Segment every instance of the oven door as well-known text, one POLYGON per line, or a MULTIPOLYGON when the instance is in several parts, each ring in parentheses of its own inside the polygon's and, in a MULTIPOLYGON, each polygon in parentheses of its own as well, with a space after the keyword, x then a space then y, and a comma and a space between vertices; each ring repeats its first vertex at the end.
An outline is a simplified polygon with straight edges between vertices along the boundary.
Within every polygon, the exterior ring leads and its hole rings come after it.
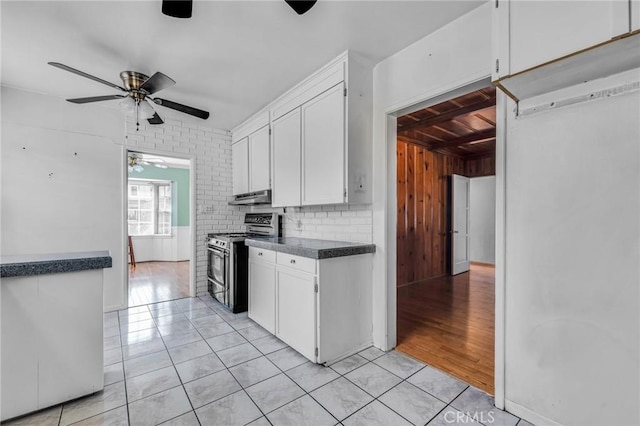
POLYGON ((228 253, 223 250, 208 246, 208 260, 207 264, 208 286, 209 293, 220 302, 226 305, 228 302, 226 298, 228 283, 228 253))

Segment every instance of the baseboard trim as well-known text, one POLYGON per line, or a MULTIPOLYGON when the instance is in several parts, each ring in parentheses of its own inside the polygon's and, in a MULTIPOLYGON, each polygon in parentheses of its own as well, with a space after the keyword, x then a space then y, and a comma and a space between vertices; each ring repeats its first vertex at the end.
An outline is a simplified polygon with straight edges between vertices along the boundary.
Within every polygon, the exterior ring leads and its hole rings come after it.
POLYGON ((446 273, 441 275, 425 278, 421 279, 410 282, 397 285, 397 288, 403 287, 411 285, 418 283, 425 282, 431 280, 448 276, 446 273))
POLYGON ((488 263, 473 261, 470 262, 471 265, 482 266, 491 267, 495 267, 495 264, 493 263, 488 263))
POLYGON ((529 409, 510 400, 505 398, 505 410, 535 425, 540 425, 561 426, 561 424, 537 413, 529 409))

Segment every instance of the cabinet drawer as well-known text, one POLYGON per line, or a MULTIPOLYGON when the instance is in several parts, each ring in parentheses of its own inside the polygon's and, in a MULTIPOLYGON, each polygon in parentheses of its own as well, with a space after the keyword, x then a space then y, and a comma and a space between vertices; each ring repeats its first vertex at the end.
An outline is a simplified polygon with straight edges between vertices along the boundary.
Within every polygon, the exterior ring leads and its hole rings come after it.
POLYGON ((283 266, 314 274, 316 273, 316 260, 311 258, 303 257, 279 252, 276 254, 277 264, 283 266))
POLYGON ((269 250, 253 247, 249 247, 249 256, 251 260, 260 260, 275 263, 276 261, 276 251, 269 250))

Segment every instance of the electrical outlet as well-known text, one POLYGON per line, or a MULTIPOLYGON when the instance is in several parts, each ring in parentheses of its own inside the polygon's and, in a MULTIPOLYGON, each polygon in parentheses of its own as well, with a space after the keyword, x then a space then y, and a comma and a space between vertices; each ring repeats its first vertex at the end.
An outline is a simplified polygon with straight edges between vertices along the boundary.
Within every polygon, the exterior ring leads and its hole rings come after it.
POLYGON ((298 230, 302 230, 302 226, 303 226, 302 222, 299 218, 296 222, 296 229, 298 230))

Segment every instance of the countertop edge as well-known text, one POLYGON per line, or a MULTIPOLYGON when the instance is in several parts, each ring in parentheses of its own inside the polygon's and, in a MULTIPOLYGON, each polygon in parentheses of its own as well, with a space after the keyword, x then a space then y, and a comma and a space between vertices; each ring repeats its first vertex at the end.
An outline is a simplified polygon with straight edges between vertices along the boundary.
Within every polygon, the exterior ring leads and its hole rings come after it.
POLYGON ((42 257, 51 257, 53 258, 38 260, 26 260, 30 257, 37 257, 35 256, 24 256, 25 260, 20 261, 20 256, 11 256, 2 258, 0 266, 0 278, 61 273, 110 268, 112 267, 112 258, 107 250, 103 252, 82 252, 72 254, 76 257, 69 258, 69 253, 61 254, 61 258, 55 259, 56 254, 48 255, 42 255, 42 257))
POLYGON ((310 258, 318 260, 357 255, 364 254, 375 253, 376 246, 374 244, 358 243, 351 243, 354 245, 347 245, 343 247, 328 248, 322 249, 307 247, 294 246, 290 245, 257 239, 247 238, 245 241, 245 246, 261 248, 268 250, 310 258))

